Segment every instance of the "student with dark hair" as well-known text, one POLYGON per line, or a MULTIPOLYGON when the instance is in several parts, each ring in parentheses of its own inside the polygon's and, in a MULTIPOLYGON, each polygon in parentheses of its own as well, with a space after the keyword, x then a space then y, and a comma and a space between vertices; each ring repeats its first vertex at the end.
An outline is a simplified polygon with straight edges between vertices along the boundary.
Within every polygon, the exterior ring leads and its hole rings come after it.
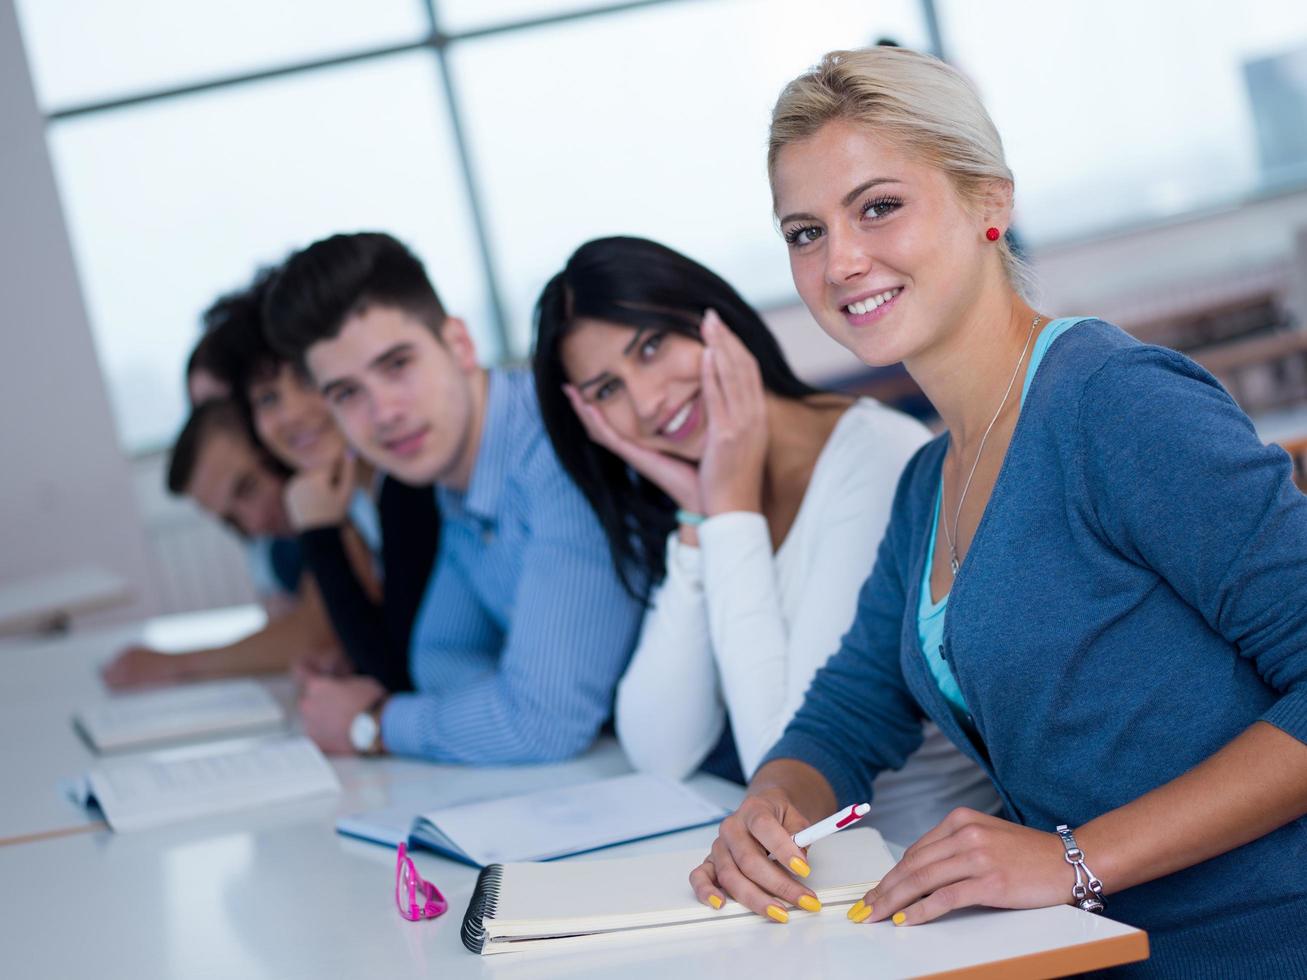
POLYGON ((106 684, 116 688, 254 673, 285 671, 298 659, 333 661, 334 641, 316 588, 300 567, 298 549, 279 551, 269 545, 292 530, 281 501, 287 472, 252 441, 239 408, 228 399, 206 400, 194 410, 174 445, 166 480, 171 493, 191 497, 198 505, 246 539, 268 549, 262 556, 280 591, 297 596, 294 605, 281 615, 274 615, 267 627, 234 644, 176 654, 163 653, 138 644, 127 647, 101 670, 106 684))
POLYGON ((285 508, 306 566, 317 582, 333 626, 356 673, 376 678, 388 690, 409 690, 408 640, 422 592, 434 561, 439 533, 439 516, 430 486, 410 487, 379 472, 350 451, 324 400, 300 370, 268 344, 261 307, 271 273, 263 270, 248 289, 219 300, 234 394, 245 410, 255 438, 292 473, 285 487, 285 508))
POLYGON ((630 653, 642 609, 613 572, 601 527, 550 449, 529 374, 480 368, 464 321, 446 314, 419 260, 400 243, 384 233, 362 233, 329 237, 291 256, 269 289, 265 309, 270 340, 285 356, 306 368, 353 447, 374 466, 411 485, 435 484, 443 520, 441 552, 413 632, 410 663, 417 693, 390 695, 371 678, 311 679, 300 704, 306 730, 325 750, 336 752, 392 752, 440 761, 484 764, 546 761, 573 756, 588 746, 611 710, 613 689, 630 653))
MULTIPOLYGON (((860 584, 869 573, 901 470, 930 434, 917 421, 874 401, 821 392, 798 380, 761 317, 725 281, 695 261, 649 240, 616 236, 583 244, 545 288, 537 307, 535 370, 543 417, 557 453, 605 525, 613 560, 631 582, 657 583, 635 655, 618 689, 616 721, 621 743, 636 767, 683 779, 702 764, 721 775, 750 775, 794 714, 810 681, 852 620, 860 584)), ((930 725, 923 750, 878 780, 872 822, 891 840, 910 842, 960 804, 994 809, 998 801, 983 774, 930 725)))

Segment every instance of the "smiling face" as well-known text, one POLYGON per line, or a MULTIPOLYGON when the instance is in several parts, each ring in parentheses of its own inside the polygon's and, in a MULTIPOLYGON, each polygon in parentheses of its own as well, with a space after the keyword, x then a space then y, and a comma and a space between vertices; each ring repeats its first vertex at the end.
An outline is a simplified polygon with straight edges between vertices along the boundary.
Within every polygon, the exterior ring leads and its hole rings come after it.
POLYGON ((250 383, 247 393, 256 432, 266 447, 285 464, 295 470, 310 470, 330 465, 344 452, 345 441, 331 414, 326 402, 314 387, 288 363, 282 363, 274 373, 250 383))
POLYGON ((466 489, 476 455, 478 396, 474 381, 480 374, 473 344, 462 321, 451 317, 444 322, 440 339, 420 320, 398 307, 371 306, 349 317, 335 337, 314 343, 306 352, 307 367, 349 442, 376 467, 413 486, 437 482, 456 489, 466 489))
POLYGON ((210 436, 199 451, 192 476, 185 492, 208 512, 252 537, 286 535, 291 531, 283 506, 284 481, 269 470, 248 438, 227 431, 217 431, 210 436))
POLYGON ((1006 227, 1010 200, 1000 187, 985 205, 968 209, 945 173, 874 134, 867 126, 838 119, 823 126, 812 137, 786 146, 778 152, 773 177, 776 206, 798 293, 822 329, 866 363, 884 365, 913 359, 946 340, 989 284, 1004 275, 998 251, 983 237, 987 225, 1006 227))
POLYGON ((596 406, 617 433, 640 446, 697 463, 703 450, 707 416, 701 395, 701 363, 704 347, 696 340, 670 329, 637 328, 600 320, 580 318, 560 343, 560 355, 565 374, 584 400, 596 406))

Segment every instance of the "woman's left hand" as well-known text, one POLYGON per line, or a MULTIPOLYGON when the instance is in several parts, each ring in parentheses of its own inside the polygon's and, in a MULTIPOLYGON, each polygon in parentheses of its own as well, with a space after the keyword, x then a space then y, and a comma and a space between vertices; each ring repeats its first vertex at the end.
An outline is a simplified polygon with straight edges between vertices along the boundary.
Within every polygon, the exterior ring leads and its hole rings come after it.
POLYGON ((1064 859, 1065 849, 1058 835, 1026 827, 967 808, 958 808, 908 849, 896 866, 862 899, 873 911, 864 921, 893 920, 896 925, 915 925, 927 922, 955 909, 973 906, 1014 909, 1047 907, 1071 902, 1075 871, 1064 859))
POLYGON ((761 511, 763 474, 768 440, 766 405, 760 371, 756 359, 712 310, 705 314, 701 329, 705 347, 702 362, 702 390, 707 417, 706 441, 699 467, 700 492, 705 513, 711 515, 733 511, 761 511))

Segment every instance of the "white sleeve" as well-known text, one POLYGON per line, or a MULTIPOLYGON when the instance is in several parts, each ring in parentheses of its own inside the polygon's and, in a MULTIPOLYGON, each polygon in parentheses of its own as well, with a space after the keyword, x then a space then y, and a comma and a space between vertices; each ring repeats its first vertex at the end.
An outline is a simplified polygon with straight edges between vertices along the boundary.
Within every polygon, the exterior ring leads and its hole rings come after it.
POLYGON ((925 427, 904 415, 864 401, 851 411, 860 411, 818 486, 813 484, 803 505, 817 518, 803 533, 811 540, 792 542, 808 556, 798 581, 785 585, 800 592, 784 604, 766 520, 758 513, 721 514, 700 526, 704 584, 713 649, 743 771, 750 777, 796 712, 816 671, 837 649, 855 614, 858 593, 869 573, 888 520, 898 479, 909 458, 930 437, 925 427), (788 623, 783 609, 794 610, 788 623))
POLYGON ((618 738, 631 764, 638 770, 652 772, 679 780, 691 774, 714 748, 724 729, 726 716, 711 647, 701 573, 701 551, 682 544, 674 531, 668 541, 665 579, 653 596, 635 653, 617 689, 615 717, 618 738))

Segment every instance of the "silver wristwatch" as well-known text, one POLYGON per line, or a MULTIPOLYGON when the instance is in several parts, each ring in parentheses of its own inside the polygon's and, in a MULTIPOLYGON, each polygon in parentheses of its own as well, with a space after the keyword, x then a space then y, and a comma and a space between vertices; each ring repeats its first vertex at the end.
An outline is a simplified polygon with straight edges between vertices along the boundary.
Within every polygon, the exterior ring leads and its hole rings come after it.
POLYGON ((375 707, 356 714, 352 721, 349 730, 349 737, 351 745, 360 755, 375 755, 381 752, 381 730, 375 707))

